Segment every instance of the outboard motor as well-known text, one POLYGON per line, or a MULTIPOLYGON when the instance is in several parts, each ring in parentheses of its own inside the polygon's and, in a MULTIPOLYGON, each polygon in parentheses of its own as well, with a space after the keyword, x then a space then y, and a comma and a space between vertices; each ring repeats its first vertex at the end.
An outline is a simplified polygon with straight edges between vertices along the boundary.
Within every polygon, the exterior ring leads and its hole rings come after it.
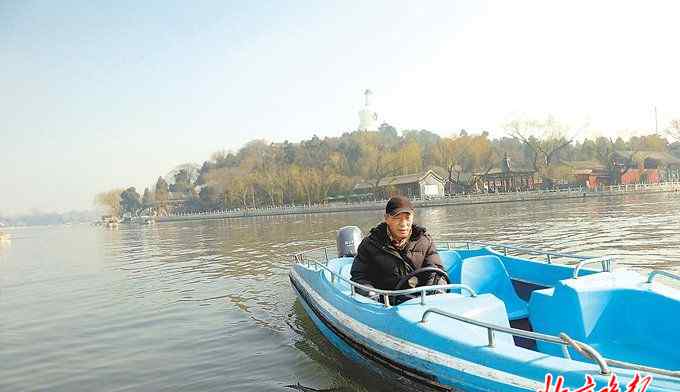
POLYGON ((362 231, 356 226, 346 226, 339 229, 336 236, 337 242, 337 249, 338 257, 353 257, 357 255, 359 245, 362 239, 362 231))

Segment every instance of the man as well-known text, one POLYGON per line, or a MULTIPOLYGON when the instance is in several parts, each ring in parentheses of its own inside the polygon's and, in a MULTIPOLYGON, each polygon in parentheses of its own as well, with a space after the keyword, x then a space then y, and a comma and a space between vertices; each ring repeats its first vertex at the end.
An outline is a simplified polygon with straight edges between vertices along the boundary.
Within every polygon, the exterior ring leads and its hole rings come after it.
MULTIPOLYGON (((390 199, 387 204, 384 217, 384 222, 371 229, 369 236, 363 239, 358 248, 358 253, 353 262, 351 270, 351 280, 366 286, 387 290, 394 290, 401 278, 416 270, 426 267, 436 267, 443 270, 441 260, 438 254, 433 240, 424 227, 413 224, 415 210, 411 201, 402 196, 397 196, 390 199)), ((416 279, 409 279, 408 283, 404 289, 431 284, 434 277, 432 273, 416 279)))

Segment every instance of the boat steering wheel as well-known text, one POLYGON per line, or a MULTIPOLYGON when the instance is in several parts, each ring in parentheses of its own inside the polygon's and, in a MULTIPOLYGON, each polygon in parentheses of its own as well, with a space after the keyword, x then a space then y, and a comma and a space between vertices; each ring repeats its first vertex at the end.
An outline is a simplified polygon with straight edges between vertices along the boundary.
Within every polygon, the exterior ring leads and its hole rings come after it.
POLYGON ((435 278, 439 276, 445 279, 446 283, 449 284, 450 280, 448 274, 444 271, 436 267, 423 267, 412 272, 401 278, 394 290, 401 290, 411 278, 415 277, 419 277, 421 275, 428 273, 432 274, 435 278))

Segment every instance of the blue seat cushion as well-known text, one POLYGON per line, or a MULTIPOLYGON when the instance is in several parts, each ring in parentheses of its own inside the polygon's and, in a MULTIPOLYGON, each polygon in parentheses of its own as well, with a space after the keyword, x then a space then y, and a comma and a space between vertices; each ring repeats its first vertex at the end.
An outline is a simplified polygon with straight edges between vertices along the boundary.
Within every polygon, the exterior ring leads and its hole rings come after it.
MULTIPOLYGON (((552 288, 532 291, 530 302, 530 322, 535 332, 554 335, 564 332, 572 338, 590 345, 606 358, 668 369, 680 369, 680 354, 672 343, 680 340, 680 330, 675 322, 670 322, 680 311, 680 303, 677 296, 670 291, 654 291, 646 282, 646 278, 632 271, 621 270, 613 273, 600 273, 560 281, 552 288)), ((562 355, 560 346, 554 344, 538 341, 537 348, 540 352, 558 356, 562 355)), ((570 348, 572 359, 587 360, 570 348)))
POLYGON ((529 317, 528 304, 518 296, 513 286, 509 275, 504 265, 498 256, 491 255, 469 257, 462 260, 460 271, 460 282, 469 286, 479 294, 489 293, 494 295, 504 302, 509 320, 515 320, 529 317))
POLYGON ((442 263, 444 270, 448 275, 451 283, 460 283, 460 268, 462 263, 462 259, 458 252, 451 250, 447 250, 445 251, 440 251, 439 253, 442 263))

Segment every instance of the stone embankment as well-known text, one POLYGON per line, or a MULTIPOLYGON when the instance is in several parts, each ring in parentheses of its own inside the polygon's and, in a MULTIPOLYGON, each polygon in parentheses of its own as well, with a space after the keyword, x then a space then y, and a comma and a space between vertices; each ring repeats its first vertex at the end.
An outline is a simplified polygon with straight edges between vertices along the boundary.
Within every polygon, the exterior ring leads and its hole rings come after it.
MULTIPOLYGON (((422 208, 444 206, 466 205, 531 201, 538 201, 560 199, 579 199, 599 197, 614 197, 633 194, 646 194, 672 192, 680 192, 680 182, 667 182, 658 184, 635 184, 601 187, 595 190, 585 190, 581 188, 575 188, 556 190, 543 190, 489 194, 452 195, 440 198, 414 200, 415 207, 422 208)), ((333 204, 323 205, 275 207, 241 210, 219 211, 213 211, 201 213, 180 214, 156 217, 157 222, 215 219, 303 214, 383 210, 387 200, 376 201, 346 204, 333 204)))

